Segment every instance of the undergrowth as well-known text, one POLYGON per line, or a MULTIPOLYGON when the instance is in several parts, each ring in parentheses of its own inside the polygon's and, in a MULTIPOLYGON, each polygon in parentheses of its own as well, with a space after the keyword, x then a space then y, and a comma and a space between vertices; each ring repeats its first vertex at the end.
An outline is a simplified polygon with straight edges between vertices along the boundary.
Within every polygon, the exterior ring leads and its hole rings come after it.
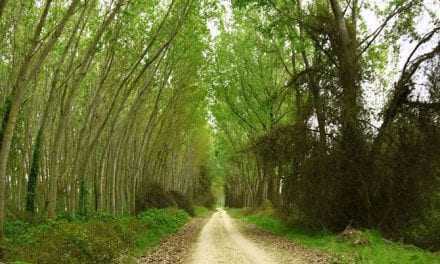
POLYGON ((132 256, 138 256, 150 248, 158 244, 163 237, 176 232, 190 219, 189 214, 182 210, 170 208, 166 209, 150 209, 135 216, 114 217, 106 214, 87 217, 80 217, 62 216, 55 220, 37 224, 30 224, 19 220, 7 222, 5 227, 6 239, 0 244, 0 260, 9 263, 35 263, 50 264, 57 263, 61 264, 116 263, 130 263, 134 261, 132 256))
POLYGON ((199 206, 195 206, 194 209, 196 218, 197 217, 205 217, 209 216, 209 214, 213 211, 205 207, 199 206))
POLYGON ((429 252, 410 245, 407 245, 389 241, 383 238, 378 231, 370 230, 364 230, 363 233, 366 237, 369 243, 365 245, 355 245, 343 239, 338 235, 333 233, 321 231, 320 232, 310 231, 297 227, 291 227, 284 223, 282 220, 275 216, 263 213, 253 213, 235 209, 228 210, 231 215, 240 219, 246 222, 251 223, 262 229, 277 235, 285 237, 307 248, 322 250, 329 253, 335 257, 335 263, 377 264, 435 264, 440 263, 440 255, 429 252))

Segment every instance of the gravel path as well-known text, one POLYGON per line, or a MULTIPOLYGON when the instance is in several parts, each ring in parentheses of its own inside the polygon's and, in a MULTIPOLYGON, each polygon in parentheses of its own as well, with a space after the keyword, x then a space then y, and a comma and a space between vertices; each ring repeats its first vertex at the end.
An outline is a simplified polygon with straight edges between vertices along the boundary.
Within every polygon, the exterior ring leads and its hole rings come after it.
POLYGON ((229 216, 224 210, 219 209, 208 219, 194 219, 175 235, 171 236, 163 241, 160 246, 155 249, 146 256, 140 259, 138 263, 143 264, 235 264, 325 264, 330 263, 328 256, 321 253, 302 248, 288 240, 261 230, 254 226, 236 221, 229 216))
POLYGON ((207 220, 200 218, 195 218, 190 222, 183 227, 178 233, 169 237, 162 241, 160 245, 143 257, 137 262, 140 264, 178 264, 185 263, 187 259, 192 252, 192 248, 197 239, 201 229, 205 224, 207 220))
POLYGON ((248 225, 241 225, 237 223, 223 210, 219 209, 216 213, 215 212, 202 230, 192 256, 188 259, 187 264, 218 264, 222 263, 233 264, 280 264, 289 263, 293 264, 314 263, 326 263, 325 259, 318 254, 312 253, 295 246, 289 242, 265 232, 260 232, 248 225))

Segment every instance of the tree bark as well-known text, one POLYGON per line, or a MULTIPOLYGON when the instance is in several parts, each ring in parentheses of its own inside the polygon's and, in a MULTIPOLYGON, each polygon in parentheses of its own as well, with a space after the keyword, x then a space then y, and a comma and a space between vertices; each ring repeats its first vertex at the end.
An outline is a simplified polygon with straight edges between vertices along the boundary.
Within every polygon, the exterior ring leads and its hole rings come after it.
POLYGON ((8 0, 0 0, 0 18, 2 17, 4 10, 7 4, 8 0))
MULTIPOLYGON (((43 62, 60 36, 66 23, 75 12, 76 7, 79 3, 79 0, 75 0, 71 4, 60 22, 56 28, 51 38, 43 48, 37 61, 29 73, 34 50, 41 31, 37 28, 36 33, 32 39, 33 45, 25 57, 12 90, 10 98, 10 108, 6 110, 4 117, 4 124, 1 137, 0 154, 0 237, 3 237, 3 228, 5 213, 5 196, 6 174, 10 151, 11 143, 15 128, 21 103, 26 90, 26 86, 28 81, 29 76, 34 76, 39 71, 39 67, 43 62)), ((41 19, 45 20, 44 15, 41 19)))

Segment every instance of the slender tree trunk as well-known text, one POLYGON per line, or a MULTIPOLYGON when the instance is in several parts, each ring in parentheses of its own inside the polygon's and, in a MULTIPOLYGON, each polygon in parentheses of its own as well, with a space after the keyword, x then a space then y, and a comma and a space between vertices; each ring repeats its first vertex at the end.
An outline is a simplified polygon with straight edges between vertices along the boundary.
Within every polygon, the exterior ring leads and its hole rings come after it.
POLYGON ((339 4, 338 0, 329 0, 331 4, 335 19, 337 32, 336 36, 333 36, 339 62, 339 77, 341 85, 343 89, 342 100, 342 127, 343 143, 349 156, 351 152, 356 151, 360 134, 358 123, 360 108, 358 104, 359 88, 359 66, 357 48, 357 42, 355 33, 349 31, 343 12, 339 4))
POLYGON ((3 237, 3 231, 5 199, 5 194, 6 174, 9 157, 12 138, 14 134, 15 127, 18 116, 21 103, 26 90, 26 88, 29 76, 36 76, 39 71, 40 66, 43 62, 60 36, 66 23, 74 13, 79 0, 73 1, 66 12, 61 21, 57 26, 51 38, 42 49, 35 63, 32 67, 31 62, 35 48, 44 23, 51 0, 49 0, 45 10, 38 24, 32 40, 33 45, 30 49, 23 62, 12 90, 9 103, 8 103, 4 117, 4 124, 1 137, 0 154, 0 237, 3 237))
POLYGON ((1 19, 5 8, 7 4, 8 0, 0 0, 0 19, 1 19))

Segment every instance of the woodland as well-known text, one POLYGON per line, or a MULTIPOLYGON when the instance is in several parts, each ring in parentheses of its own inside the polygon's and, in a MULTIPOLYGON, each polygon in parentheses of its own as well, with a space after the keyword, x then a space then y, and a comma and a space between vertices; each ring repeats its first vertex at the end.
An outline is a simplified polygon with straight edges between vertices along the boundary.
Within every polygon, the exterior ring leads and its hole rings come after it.
POLYGON ((336 0, 312 1, 238 0, 233 2, 233 22, 225 25, 217 41, 208 78, 213 100, 211 110, 215 118, 217 147, 217 157, 225 172, 225 201, 227 207, 259 207, 267 201, 292 221, 313 229, 324 229, 339 232, 348 226, 379 230, 391 238, 400 239, 425 247, 439 249, 440 228, 439 133, 440 28, 439 3, 434 1, 340 1, 336 0))
POLYGON ((0 0, 0 240, 8 240, 8 223, 15 221, 32 224, 55 220, 61 217, 89 217, 94 215, 133 216, 149 208, 177 206, 194 215, 192 205, 259 208, 268 204, 289 221, 305 228, 339 232, 348 226, 378 230, 389 239, 401 240, 431 250, 440 250, 440 3, 433 0, 114 0, 0 0))

